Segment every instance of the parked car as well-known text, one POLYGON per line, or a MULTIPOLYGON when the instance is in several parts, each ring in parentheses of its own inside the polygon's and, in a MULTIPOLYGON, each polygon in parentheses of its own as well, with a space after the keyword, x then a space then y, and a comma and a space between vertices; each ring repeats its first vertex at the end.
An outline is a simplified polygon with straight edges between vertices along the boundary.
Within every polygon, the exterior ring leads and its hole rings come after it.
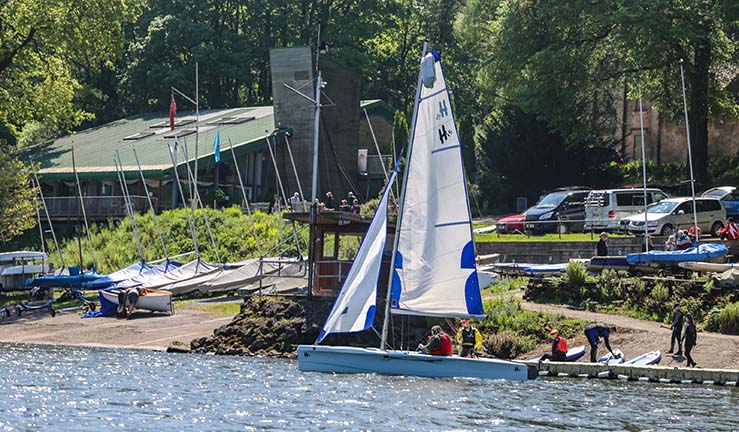
MULTIPOLYGON (((585 199, 586 220, 584 226, 585 230, 609 231, 608 230, 619 230, 619 221, 623 218, 644 209, 644 189, 609 189, 605 190, 592 190, 585 199)), ((646 205, 668 198, 668 194, 659 189, 653 188, 646 188, 646 205)))
POLYGON ((507 216, 498 220, 496 227, 496 231, 501 234, 522 233, 524 229, 525 214, 519 214, 517 215, 507 216))
POLYGON ((722 186, 710 189, 706 191, 701 195, 704 197, 717 198, 721 201, 726 211, 727 217, 732 217, 736 218, 739 217, 739 191, 736 190, 736 187, 730 186, 722 186))
MULTIPOLYGON (((682 197, 678 198, 669 198, 650 205, 647 209, 646 221, 649 234, 666 236, 671 234, 677 229, 683 229, 688 230, 693 224, 693 200, 689 197, 682 197)), ((727 213, 717 198, 696 198, 698 224, 703 233, 708 233, 718 237, 718 232, 723 228, 727 213)), ((644 235, 645 216, 643 212, 622 219, 627 225, 629 234, 644 235)))
POLYGON ((584 228, 585 212, 584 201, 591 189, 579 187, 571 187, 558 189, 543 197, 536 205, 525 212, 525 230, 534 234, 558 232, 562 233, 573 232, 582 232, 584 228))

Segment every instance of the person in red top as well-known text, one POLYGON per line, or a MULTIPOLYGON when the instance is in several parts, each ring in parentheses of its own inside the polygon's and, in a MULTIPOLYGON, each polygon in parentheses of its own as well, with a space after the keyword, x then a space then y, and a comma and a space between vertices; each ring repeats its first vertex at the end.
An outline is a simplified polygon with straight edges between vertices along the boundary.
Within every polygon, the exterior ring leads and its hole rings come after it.
POLYGON ((733 217, 728 217, 726 227, 719 231, 721 240, 739 240, 739 228, 734 221, 733 217))
POLYGON ((702 235, 702 230, 698 225, 697 230, 697 234, 698 232, 697 239, 695 234, 696 230, 696 225, 691 225, 691 226, 687 233, 689 237, 693 243, 698 242, 700 242, 700 239, 702 235))
POLYGON ((431 335, 426 345, 420 344, 419 343, 418 350, 431 355, 437 355, 448 356, 452 355, 452 342, 450 337, 444 333, 441 327, 436 325, 431 328, 431 335))
POLYGON ((549 332, 552 338, 552 354, 545 354, 541 357, 539 361, 551 360, 556 361, 566 361, 566 354, 568 350, 567 346, 567 342, 565 338, 560 336, 558 329, 553 329, 549 332))

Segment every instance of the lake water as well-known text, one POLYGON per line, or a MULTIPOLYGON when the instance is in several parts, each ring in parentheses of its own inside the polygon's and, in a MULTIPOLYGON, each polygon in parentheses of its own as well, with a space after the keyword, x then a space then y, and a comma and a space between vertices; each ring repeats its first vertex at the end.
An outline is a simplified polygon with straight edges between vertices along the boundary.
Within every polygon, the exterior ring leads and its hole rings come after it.
POLYGON ((739 392, 737 388, 593 380, 547 379, 525 382, 432 379, 367 375, 336 375, 299 372, 293 360, 174 354, 157 352, 31 345, 0 344, 0 431, 105 431, 109 430, 212 431, 265 430, 534 430, 739 430, 739 392))

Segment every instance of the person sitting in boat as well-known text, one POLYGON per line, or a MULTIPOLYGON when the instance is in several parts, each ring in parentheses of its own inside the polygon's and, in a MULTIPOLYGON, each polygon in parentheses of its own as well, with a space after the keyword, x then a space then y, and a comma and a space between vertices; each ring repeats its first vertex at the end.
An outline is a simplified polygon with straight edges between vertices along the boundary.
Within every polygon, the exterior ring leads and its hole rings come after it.
POLYGON ((604 232, 603 231, 600 235, 600 239, 596 245, 596 256, 607 256, 609 255, 608 248, 607 239, 608 241, 608 233, 604 232))
POLYGON ((459 353, 459 357, 464 357, 477 358, 477 352, 482 352, 483 348, 481 334, 478 329, 472 326, 469 319, 462 319, 460 322, 460 326, 456 335, 456 341, 460 348, 459 353))
POLYGON ((684 230, 679 230, 676 239, 676 250, 683 250, 688 249, 692 246, 692 242, 690 238, 689 238, 684 230))
POLYGON ((675 235, 670 235, 666 241, 664 247, 664 251, 673 251, 677 250, 677 246, 676 242, 675 235))
POLYGON ((350 209, 351 213, 358 214, 360 214, 361 210, 361 207, 358 200, 354 198, 353 203, 350 209))
POLYGON ((427 344, 419 344, 418 349, 419 350, 427 354, 434 355, 448 356, 452 355, 452 342, 450 337, 444 332, 440 326, 436 325, 431 328, 431 335, 428 340, 427 344))
POLYGON ((551 348, 552 354, 545 354, 541 357, 539 361, 551 360, 556 361, 566 361, 566 355, 568 350, 567 346, 567 342, 565 338, 560 335, 558 329, 553 329, 549 332, 552 338, 551 348))
POLYGON ((687 234, 690 239, 692 243, 699 242, 701 238, 702 234, 702 230, 698 225, 697 230, 697 239, 696 236, 696 225, 691 225, 690 229, 689 229, 687 234))
POLYGON ((728 240, 732 241, 739 240, 739 228, 734 221, 733 217, 728 217, 726 227, 719 231, 720 237, 723 240, 728 240))
POLYGON ((609 343, 609 335, 611 331, 615 332, 617 328, 598 322, 600 323, 593 323, 586 326, 584 332, 590 345, 590 363, 596 363, 597 359, 597 351, 601 337, 605 345, 609 352, 616 358, 620 357, 620 355, 615 354, 609 343))

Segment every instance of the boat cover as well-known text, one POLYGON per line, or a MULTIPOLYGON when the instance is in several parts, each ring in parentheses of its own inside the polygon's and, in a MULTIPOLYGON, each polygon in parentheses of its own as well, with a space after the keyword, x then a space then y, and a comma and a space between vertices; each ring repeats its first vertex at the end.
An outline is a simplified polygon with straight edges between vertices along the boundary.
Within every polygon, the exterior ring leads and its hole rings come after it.
POLYGON ((94 281, 106 275, 98 273, 95 269, 80 274, 79 267, 69 267, 69 274, 51 275, 47 275, 34 278, 30 278, 25 281, 25 285, 29 287, 52 288, 82 288, 83 284, 94 281))
POLYGON ((728 253, 728 248, 722 244, 702 244, 698 246, 679 251, 657 251, 653 250, 648 252, 640 253, 634 253, 627 255, 627 262, 632 265, 642 263, 674 263, 688 261, 705 261, 708 259, 720 258, 728 253))
POLYGON ((142 278, 135 278, 117 285, 118 288, 122 288, 140 285, 148 288, 166 290, 171 291, 175 294, 184 294, 193 291, 198 285, 207 281, 210 275, 219 271, 220 267, 196 259, 173 270, 156 274, 142 278))
POLYGON ((237 263, 231 264, 231 267, 240 264, 235 268, 222 270, 197 288, 202 293, 213 293, 218 292, 231 291, 248 286, 268 276, 274 276, 281 275, 289 277, 296 276, 296 265, 302 262, 295 259, 266 258, 260 262, 260 258, 254 258, 237 263))
POLYGON ((123 281, 117 283, 112 287, 121 288, 126 288, 135 286, 144 285, 149 280, 153 280, 164 274, 175 270, 182 266, 182 264, 176 261, 167 261, 154 267, 152 267, 141 273, 123 281))
POLYGON ((152 267, 143 262, 139 262, 125 268, 101 277, 93 281, 83 283, 83 288, 88 289, 102 289, 110 287, 118 283, 134 277, 152 268, 152 267))

